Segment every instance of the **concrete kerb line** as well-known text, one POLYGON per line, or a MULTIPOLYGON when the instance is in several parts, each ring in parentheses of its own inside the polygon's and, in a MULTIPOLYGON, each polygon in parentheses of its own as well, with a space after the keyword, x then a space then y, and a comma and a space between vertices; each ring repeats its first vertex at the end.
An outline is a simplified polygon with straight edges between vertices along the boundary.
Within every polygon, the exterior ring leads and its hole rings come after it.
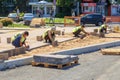
MULTIPOLYGON (((49 43, 44 45, 43 45, 30 48, 29 50, 32 51, 30 50, 36 49, 42 47, 44 47, 50 45, 49 43)), ((60 43, 72 40, 76 39, 78 38, 72 38, 67 40, 61 41, 57 42, 60 43)))
MULTIPOLYGON (((107 42, 99 44, 91 45, 83 47, 76 48, 65 50, 60 51, 52 53, 49 54, 51 54, 58 55, 56 54, 67 55, 77 55, 86 53, 91 52, 93 52, 99 50, 103 48, 108 48, 118 46, 120 46, 120 41, 114 41, 110 42, 107 42)), ((2 70, 10 68, 14 68, 18 66, 21 66, 31 64, 31 62, 33 59, 33 57, 31 56, 29 57, 16 59, 14 60, 10 60, 3 62, 5 63, 0 63, 0 70, 2 70)))

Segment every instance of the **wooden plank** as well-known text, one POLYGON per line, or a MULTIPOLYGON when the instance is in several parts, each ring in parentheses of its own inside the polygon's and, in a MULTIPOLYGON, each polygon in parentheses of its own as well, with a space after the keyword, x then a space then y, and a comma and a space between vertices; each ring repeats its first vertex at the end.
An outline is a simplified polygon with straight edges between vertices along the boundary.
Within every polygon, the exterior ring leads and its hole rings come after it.
POLYGON ((53 67, 55 66, 56 67, 59 69, 62 69, 64 67, 68 67, 72 65, 72 62, 74 64, 78 64, 78 60, 74 60, 76 61, 72 61, 68 63, 64 64, 54 64, 41 62, 36 62, 32 61, 32 66, 44 65, 45 68, 49 68, 50 66, 53 67))
POLYGON ((109 48, 111 49, 101 49, 101 53, 104 55, 120 55, 120 49, 115 49, 109 48))

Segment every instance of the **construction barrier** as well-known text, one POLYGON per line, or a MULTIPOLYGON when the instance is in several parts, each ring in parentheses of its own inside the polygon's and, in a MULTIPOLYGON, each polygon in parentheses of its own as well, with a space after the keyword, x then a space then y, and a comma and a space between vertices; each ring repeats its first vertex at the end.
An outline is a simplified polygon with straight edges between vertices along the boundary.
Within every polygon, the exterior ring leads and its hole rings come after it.
POLYGON ((120 22, 120 16, 106 16, 106 22, 120 22))
POLYGON ((64 26, 68 26, 66 25, 73 26, 80 25, 80 16, 75 16, 77 17, 71 16, 65 16, 64 19, 64 26))

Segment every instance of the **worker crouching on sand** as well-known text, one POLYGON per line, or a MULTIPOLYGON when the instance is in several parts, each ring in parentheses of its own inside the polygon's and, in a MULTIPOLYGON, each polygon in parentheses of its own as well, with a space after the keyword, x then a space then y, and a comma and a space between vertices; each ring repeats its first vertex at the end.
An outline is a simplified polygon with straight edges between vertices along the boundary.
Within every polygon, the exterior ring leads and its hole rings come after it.
POLYGON ((28 48, 30 46, 26 45, 26 41, 25 43, 27 36, 30 34, 28 33, 30 32, 26 31, 21 34, 16 34, 12 39, 12 45, 16 47, 15 48, 24 46, 24 47, 28 48))
POLYGON ((47 30, 43 35, 43 38, 47 44, 48 41, 50 43, 54 42, 55 38, 55 32, 56 28, 54 27, 52 28, 47 30))
POLYGON ((78 26, 73 29, 73 30, 74 37, 80 37, 82 40, 86 35, 86 34, 89 35, 89 33, 84 30, 85 26, 83 25, 79 26, 78 26), (85 34, 81 34, 81 32, 85 33, 85 34))
POLYGON ((99 37, 105 37, 105 33, 107 33, 107 26, 108 28, 107 24, 102 24, 99 29, 99 37))

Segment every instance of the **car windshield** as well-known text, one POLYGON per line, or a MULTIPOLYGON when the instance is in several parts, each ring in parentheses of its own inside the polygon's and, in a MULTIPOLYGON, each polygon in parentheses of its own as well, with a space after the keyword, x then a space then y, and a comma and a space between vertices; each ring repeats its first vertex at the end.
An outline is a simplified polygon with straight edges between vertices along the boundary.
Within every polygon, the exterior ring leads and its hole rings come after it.
POLYGON ((11 13, 7 16, 15 16, 16 18, 17 14, 15 13, 11 13))
POLYGON ((27 13, 23 16, 33 16, 33 14, 31 13, 27 13))
POLYGON ((82 17, 86 17, 90 14, 87 14, 82 17))

